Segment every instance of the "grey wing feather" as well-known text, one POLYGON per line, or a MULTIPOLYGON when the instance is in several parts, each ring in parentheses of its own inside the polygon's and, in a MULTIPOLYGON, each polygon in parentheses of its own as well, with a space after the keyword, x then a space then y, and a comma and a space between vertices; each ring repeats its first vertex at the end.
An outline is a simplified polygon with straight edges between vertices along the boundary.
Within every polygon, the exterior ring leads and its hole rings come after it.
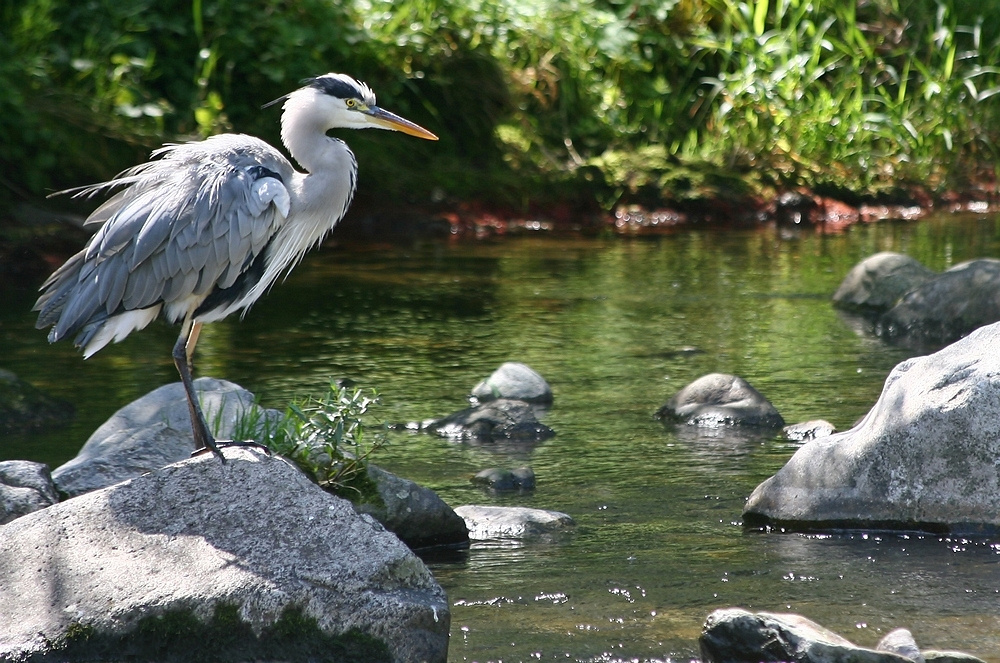
POLYGON ((289 215, 290 197, 287 187, 294 172, 290 163, 272 147, 254 137, 224 134, 199 142, 164 147, 153 154, 158 158, 129 170, 112 181, 81 190, 84 196, 118 186, 125 186, 94 211, 86 223, 101 225, 86 247, 47 280, 35 308, 40 311, 38 327, 55 325, 49 337, 52 341, 94 325, 119 312, 140 309, 208 294, 215 287, 227 288, 264 248, 289 215))

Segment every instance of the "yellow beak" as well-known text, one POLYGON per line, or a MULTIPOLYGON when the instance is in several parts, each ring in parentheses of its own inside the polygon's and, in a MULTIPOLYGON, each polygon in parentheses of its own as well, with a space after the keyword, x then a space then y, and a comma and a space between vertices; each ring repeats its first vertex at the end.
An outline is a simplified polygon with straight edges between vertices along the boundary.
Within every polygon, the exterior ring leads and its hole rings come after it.
POLYGON ((376 106, 372 106, 362 111, 369 117, 369 123, 381 128, 398 131, 414 136, 428 140, 438 140, 437 136, 429 131, 418 125, 395 114, 376 106))

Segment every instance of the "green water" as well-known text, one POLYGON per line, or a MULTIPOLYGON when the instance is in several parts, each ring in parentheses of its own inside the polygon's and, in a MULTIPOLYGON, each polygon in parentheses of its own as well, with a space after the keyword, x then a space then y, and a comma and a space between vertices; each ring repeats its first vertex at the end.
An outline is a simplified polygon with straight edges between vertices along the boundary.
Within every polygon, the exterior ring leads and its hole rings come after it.
MULTIPOLYGON (((199 345, 197 373, 233 380, 258 394, 265 405, 283 407, 290 398, 322 393, 331 377, 348 377, 382 392, 381 419, 391 422, 420 420, 460 410, 471 387, 505 360, 526 362, 549 380, 556 399, 545 420, 558 434, 540 445, 502 448, 464 445, 422 435, 397 434, 376 460, 390 470, 434 488, 452 506, 471 503, 521 505, 565 511, 579 523, 574 533, 555 541, 474 545, 467 553, 428 560, 453 605, 450 661, 687 661, 696 658, 700 626, 713 609, 730 606, 801 613, 863 645, 872 646, 892 627, 909 627, 924 648, 961 649, 1000 662, 1000 546, 989 540, 970 541, 886 534, 818 536, 745 532, 739 523, 743 501, 756 485, 779 469, 796 447, 780 440, 702 435, 664 428, 652 413, 679 388, 707 372, 737 373, 763 392, 790 422, 824 418, 845 429, 872 406, 890 369, 911 352, 868 337, 830 306, 830 296, 850 267, 878 250, 904 251, 937 271, 973 257, 1000 256, 1000 219, 947 217, 913 223, 861 225, 840 236, 759 231, 689 231, 655 239, 524 237, 492 242, 429 241, 407 246, 329 246, 311 256, 243 319, 207 326, 199 345), (539 485, 533 495, 495 498, 469 484, 469 477, 483 467, 532 465, 539 485)), ((0 314, 1 366, 77 407, 75 424, 54 434, 3 439, 0 456, 59 464, 72 457, 90 432, 120 406, 176 377, 169 354, 177 329, 157 324, 84 362, 68 344, 48 345, 32 323, 33 291, 6 287, 0 314)))

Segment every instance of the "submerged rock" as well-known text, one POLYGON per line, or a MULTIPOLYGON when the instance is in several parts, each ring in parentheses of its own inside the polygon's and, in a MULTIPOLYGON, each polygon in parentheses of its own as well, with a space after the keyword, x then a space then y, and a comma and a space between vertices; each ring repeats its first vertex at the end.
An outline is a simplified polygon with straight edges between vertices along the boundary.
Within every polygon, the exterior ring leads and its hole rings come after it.
POLYGON ((522 507, 513 507, 466 505, 455 509, 456 513, 464 518, 468 527, 470 539, 483 540, 505 538, 527 538, 558 533, 573 527, 575 523, 569 515, 560 512, 522 507))
POLYGON ((1000 322, 981 329, 934 354, 902 361, 890 374, 875 406, 853 429, 807 442, 776 474, 755 488, 744 507, 744 521, 749 525, 772 523, 800 527, 891 527, 960 532, 1000 528, 1000 473, 997 469, 1000 452, 1000 360, 1000 322))
POLYGON ((19 517, 58 503, 59 499, 47 465, 28 461, 13 460, 0 462, 0 524, 6 523, 19 517))
POLYGON ((486 487, 495 492, 527 492, 535 489, 535 473, 530 467, 522 467, 511 470, 496 468, 491 468, 480 471, 471 479, 472 483, 486 487))
POLYGON ((888 651, 877 651, 860 647, 839 635, 802 616, 791 614, 779 614, 766 612, 752 613, 739 608, 719 609, 708 616, 699 641, 702 660, 706 663, 774 663, 792 661, 799 663, 914 663, 913 659, 888 651))
POLYGON ((761 394, 742 378, 734 375, 714 373, 702 377, 687 385, 665 403, 656 413, 657 418, 687 425, 705 428, 752 427, 769 429, 781 428, 785 423, 777 409, 761 394))
POLYGON ((331 657, 362 661, 446 661, 450 616, 446 595, 422 562, 401 542, 370 517, 356 514, 350 504, 323 491, 287 462, 252 450, 229 448, 225 465, 211 455, 199 456, 25 516, 0 528, 0 659, 11 660, 57 656, 59 660, 254 660, 309 661, 331 657))
POLYGON ((894 252, 881 252, 868 257, 857 265, 845 276, 833 297, 834 304, 844 309, 866 312, 884 312, 891 308, 909 291, 933 279, 937 274, 912 257, 894 252))
POLYGON ((504 440, 510 441, 533 442, 547 439, 555 435, 554 431, 537 420, 534 407, 527 402, 502 398, 468 408, 443 418, 432 421, 424 425, 424 429, 440 436, 462 441, 477 441, 494 442, 504 440))
POLYGON ((65 401, 53 398, 21 379, 11 371, 0 369, 0 433, 13 434, 21 434, 42 429, 62 426, 68 423, 74 416, 74 407, 65 401))
POLYGON ((525 364, 516 362, 506 362, 487 378, 478 384, 471 390, 472 401, 482 403, 498 399, 513 399, 535 404, 550 404, 553 400, 553 396, 550 386, 542 376, 525 364))

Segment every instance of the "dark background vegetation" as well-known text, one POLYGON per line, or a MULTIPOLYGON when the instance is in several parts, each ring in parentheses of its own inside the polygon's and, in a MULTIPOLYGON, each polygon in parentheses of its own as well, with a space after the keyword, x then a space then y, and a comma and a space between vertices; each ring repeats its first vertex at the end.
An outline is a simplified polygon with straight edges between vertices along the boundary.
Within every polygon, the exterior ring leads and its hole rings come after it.
POLYGON ((162 143, 229 131, 253 133, 277 145, 279 109, 259 106, 296 88, 300 79, 329 71, 346 72, 371 84, 383 105, 431 129, 443 139, 435 144, 371 131, 347 136, 361 163, 360 195, 404 205, 476 203, 517 212, 559 206, 605 213, 626 202, 653 206, 694 199, 770 195, 790 188, 820 191, 851 200, 920 193, 931 198, 992 187, 1000 119, 1000 48, 997 44, 1000 4, 965 0, 827 0, 633 0, 377 1, 373 0, 1 0, 0 22, 0 203, 37 200, 52 191, 108 179, 162 143))

